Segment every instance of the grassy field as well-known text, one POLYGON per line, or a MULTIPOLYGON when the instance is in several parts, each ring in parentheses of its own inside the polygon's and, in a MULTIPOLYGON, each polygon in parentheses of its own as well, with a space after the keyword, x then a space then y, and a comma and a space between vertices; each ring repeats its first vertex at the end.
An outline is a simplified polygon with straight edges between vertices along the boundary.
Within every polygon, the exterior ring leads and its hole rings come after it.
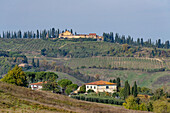
POLYGON ((72 81, 74 83, 79 85, 80 86, 85 83, 77 79, 72 76, 69 75, 65 73, 59 72, 55 72, 58 76, 59 77, 58 80, 64 79, 68 79, 72 81))
POLYGON ((92 57, 88 58, 76 58, 68 59, 66 60, 65 65, 66 65, 74 69, 78 67, 80 68, 82 66, 90 67, 94 66, 107 67, 110 65, 112 66, 110 67, 118 67, 138 69, 157 69, 165 67, 169 69, 170 69, 170 62, 163 62, 162 60, 154 58, 136 58, 128 57, 130 58, 124 57, 92 57))
POLYGON ((160 72, 150 73, 139 71, 135 71, 123 70, 125 71, 117 70, 100 69, 79 69, 80 72, 86 75, 93 76, 99 75, 100 77, 100 79, 109 81, 110 79, 114 79, 118 77, 122 78, 121 79, 121 83, 124 84, 125 80, 128 80, 131 85, 133 85, 134 81, 137 81, 137 84, 142 87, 146 87, 154 89, 162 87, 166 88, 165 89, 170 91, 170 72, 168 71, 164 72, 160 72))
POLYGON ((4 83, 0 82, 0 112, 10 112, 14 113, 17 112, 42 113, 52 113, 56 112, 69 113, 100 113, 126 113, 146 113, 148 112, 129 110, 122 107, 115 106, 103 104, 88 102, 76 100, 63 95, 54 94, 50 92, 38 91, 34 91, 30 89, 4 83))

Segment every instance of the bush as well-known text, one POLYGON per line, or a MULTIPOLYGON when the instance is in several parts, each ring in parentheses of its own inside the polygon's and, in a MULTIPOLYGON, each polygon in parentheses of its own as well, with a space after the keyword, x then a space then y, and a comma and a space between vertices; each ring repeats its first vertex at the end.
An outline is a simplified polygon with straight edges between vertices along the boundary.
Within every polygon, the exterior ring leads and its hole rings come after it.
POLYGON ((143 111, 147 111, 147 107, 145 103, 141 103, 139 107, 139 110, 143 111))
POLYGON ((90 88, 87 92, 87 93, 91 93, 95 91, 91 89, 90 88))
POLYGON ((137 105, 136 100, 133 96, 129 96, 126 100, 126 101, 127 102, 122 105, 127 109, 131 109, 138 110, 138 103, 137 105))
POLYGON ((153 111, 156 113, 170 113, 170 103, 166 102, 168 101, 156 100, 158 101, 154 101, 153 104, 153 111))

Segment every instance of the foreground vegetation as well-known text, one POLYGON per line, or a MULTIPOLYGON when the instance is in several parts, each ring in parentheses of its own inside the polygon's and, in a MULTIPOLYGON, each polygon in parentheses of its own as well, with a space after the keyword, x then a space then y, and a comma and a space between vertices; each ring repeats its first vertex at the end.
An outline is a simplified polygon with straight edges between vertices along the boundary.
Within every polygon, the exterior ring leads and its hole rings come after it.
POLYGON ((0 107, 1 111, 5 112, 9 111, 16 112, 59 112, 88 112, 86 113, 93 112, 113 112, 118 113, 116 112, 123 113, 129 113, 133 112, 140 113, 144 113, 141 111, 134 111, 125 109, 121 107, 112 106, 108 105, 99 104, 95 103, 85 102, 72 99, 63 95, 54 94, 49 92, 39 91, 33 91, 33 90, 22 87, 17 86, 8 84, 6 83, 0 82, 0 107))

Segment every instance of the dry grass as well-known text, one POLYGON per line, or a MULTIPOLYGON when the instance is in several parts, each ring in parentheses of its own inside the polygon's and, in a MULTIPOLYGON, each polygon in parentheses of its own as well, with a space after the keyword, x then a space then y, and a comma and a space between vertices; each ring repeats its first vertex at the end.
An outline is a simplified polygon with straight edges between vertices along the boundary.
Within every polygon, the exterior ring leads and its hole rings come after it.
POLYGON ((43 112, 70 112, 93 113, 138 113, 144 113, 146 112, 138 111, 128 110, 121 107, 109 105, 102 104, 89 102, 81 101, 73 99, 63 95, 54 94, 50 92, 38 91, 32 91, 31 89, 20 87, 14 85, 10 85, 5 83, 0 82, 0 110, 1 112, 6 111, 13 111, 20 112, 24 111, 29 112, 38 112, 36 113, 43 112))

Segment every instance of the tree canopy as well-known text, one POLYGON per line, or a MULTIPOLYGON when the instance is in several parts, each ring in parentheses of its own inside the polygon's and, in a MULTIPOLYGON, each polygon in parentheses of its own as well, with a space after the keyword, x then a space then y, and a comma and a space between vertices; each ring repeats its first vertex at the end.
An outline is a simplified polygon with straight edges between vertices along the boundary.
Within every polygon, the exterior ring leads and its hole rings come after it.
POLYGON ((17 65, 5 75, 4 78, 1 79, 1 81, 6 82, 10 84, 14 84, 20 86, 27 86, 28 84, 26 78, 26 74, 25 74, 23 70, 22 72, 22 68, 17 66, 17 65))

